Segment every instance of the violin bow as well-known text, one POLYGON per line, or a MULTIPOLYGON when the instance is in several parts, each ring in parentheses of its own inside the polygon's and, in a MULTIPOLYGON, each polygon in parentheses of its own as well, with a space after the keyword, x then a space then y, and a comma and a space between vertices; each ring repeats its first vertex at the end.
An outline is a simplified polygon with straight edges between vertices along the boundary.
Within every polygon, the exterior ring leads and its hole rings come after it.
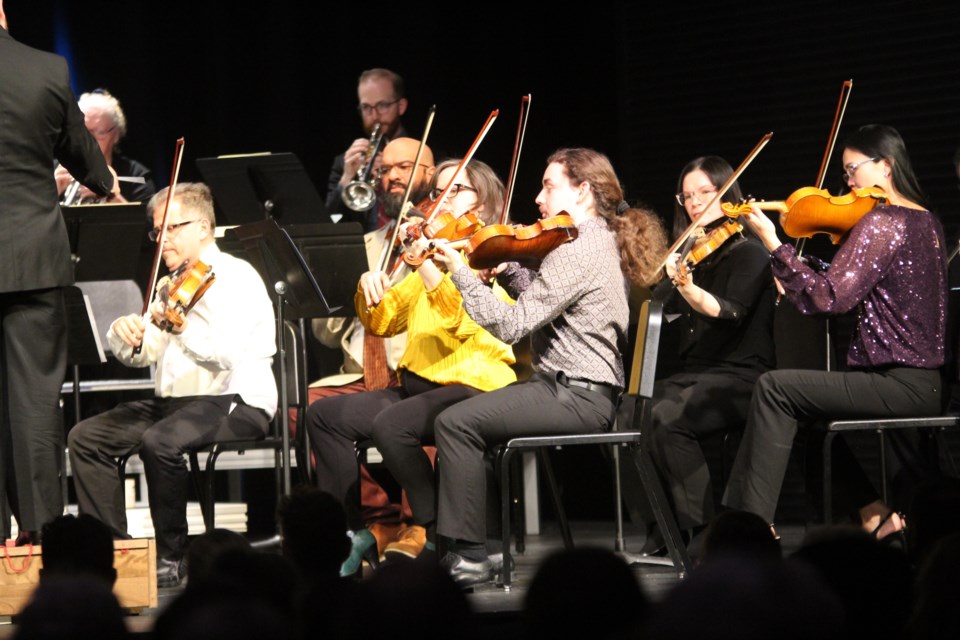
POLYGON ((522 97, 520 110, 519 121, 507 184, 505 197, 499 223, 506 224, 509 214, 518 170, 519 160, 522 151, 522 147, 532 102, 532 94, 528 94, 522 97))
MULTIPOLYGON (((816 183, 817 189, 822 189, 825 181, 827 167, 835 147, 843 117, 844 117, 849 99, 852 92, 853 80, 849 79, 842 83, 840 97, 837 106, 834 119, 828 139, 827 144, 821 164, 816 183)), ((796 250, 798 256, 802 255, 806 238, 797 239, 796 250)))
POLYGON ((442 201, 455 183, 475 154, 477 149, 489 131, 499 115, 499 110, 493 110, 489 115, 486 121, 467 152, 461 160, 449 182, 433 204, 431 211, 426 221, 428 223, 432 221, 439 209, 437 204, 442 201))
MULTIPOLYGON (((772 132, 765 134, 754 148, 731 175, 710 201, 703 209, 706 211, 722 198, 765 146, 773 136, 772 132)), ((685 243, 698 226, 697 220, 693 220, 689 226, 683 231, 667 252, 666 255, 658 267, 657 271, 664 268, 668 262, 672 254, 677 252, 685 243)))
POLYGON ((396 243, 400 225, 410 207, 410 199, 416 175, 435 115, 436 105, 430 106, 425 126, 414 162, 414 166, 404 194, 399 215, 389 242, 384 245, 377 266, 377 271, 386 271, 392 250, 396 243))
MULTIPOLYGON (((172 201, 176 187, 185 143, 184 137, 180 137, 176 142, 175 151, 169 189, 166 197, 161 226, 151 270, 151 276, 140 315, 146 315, 150 305, 159 273, 159 268, 162 257, 163 246, 167 233, 167 225, 170 205, 172 201)), ((134 355, 140 354, 142 347, 142 343, 134 348, 134 355)))
MULTIPOLYGON (((493 110, 490 114, 468 151, 461 160, 449 182, 433 204, 425 223, 431 222, 439 209, 438 205, 445 197, 474 155, 477 149, 489 131, 499 114, 499 110, 493 110)), ((395 276, 403 262, 401 258, 390 273, 391 279, 395 276)), ((414 179, 412 177, 407 187, 407 194, 405 198, 405 208, 414 179)), ((399 220, 394 232, 394 238, 388 246, 393 248, 399 228, 399 220)))

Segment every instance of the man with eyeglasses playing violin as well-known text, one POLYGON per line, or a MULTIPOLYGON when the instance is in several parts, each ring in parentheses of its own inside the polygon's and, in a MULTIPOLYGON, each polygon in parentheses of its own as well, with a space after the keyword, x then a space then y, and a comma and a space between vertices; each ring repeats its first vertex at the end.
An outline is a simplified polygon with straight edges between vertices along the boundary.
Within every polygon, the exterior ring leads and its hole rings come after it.
MULTIPOLYGON (((355 139, 344 153, 335 158, 329 175, 326 205, 330 213, 343 214, 344 220, 360 222, 367 233, 383 226, 377 219, 380 203, 375 203, 368 210, 357 212, 347 208, 342 199, 342 190, 355 178, 358 171, 367 162, 371 135, 376 125, 380 124, 380 132, 387 141, 406 136, 401 119, 407 108, 403 78, 389 69, 375 68, 362 72, 358 82, 358 108, 366 137, 355 139)), ((374 159, 376 169, 381 159, 374 159)))
MULTIPOLYGON (((271 364, 276 350, 273 306, 262 279, 248 262, 219 251, 213 236, 215 224, 213 200, 208 186, 198 183, 179 183, 169 208, 161 251, 164 263, 171 272, 185 265, 188 271, 201 263, 213 268, 217 278, 199 301, 168 330, 161 329, 169 316, 159 294, 144 317, 136 313, 116 319, 106 336, 116 358, 129 367, 156 365, 156 398, 122 403, 114 409, 78 423, 67 436, 80 512, 95 516, 123 536, 127 527, 123 486, 117 474, 115 458, 138 451, 146 475, 151 516, 156 533, 158 560, 158 587, 172 587, 180 583, 180 562, 186 547, 188 530, 186 515, 188 480, 184 454, 188 449, 224 441, 263 438, 277 407, 277 387, 271 364)), ((155 220, 151 238, 159 238, 168 188, 157 193, 147 205, 155 220)), ((172 289, 167 289, 171 302, 176 296, 172 289)))

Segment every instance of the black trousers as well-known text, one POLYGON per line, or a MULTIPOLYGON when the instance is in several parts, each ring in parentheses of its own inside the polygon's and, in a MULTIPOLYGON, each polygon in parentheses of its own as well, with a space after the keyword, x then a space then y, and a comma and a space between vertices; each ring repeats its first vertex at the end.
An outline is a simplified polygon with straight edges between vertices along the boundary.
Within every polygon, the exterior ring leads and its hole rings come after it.
MULTIPOLYGON (((66 369, 66 331, 63 293, 60 288, 0 294, 0 502, 9 502, 21 530, 39 531, 46 522, 63 513, 63 501, 60 483, 61 463, 64 439, 64 426, 59 404, 61 387, 66 369)), ((9 522, 1 524, 4 538, 9 537, 9 522)))
POLYGON ((263 411, 244 404, 238 395, 161 398, 123 403, 111 410, 83 421, 74 427, 68 435, 69 452, 80 512, 93 515, 116 531, 125 533, 127 528, 123 487, 117 472, 115 458, 137 451, 143 463, 148 489, 149 504, 157 541, 158 557, 175 560, 181 558, 187 543, 186 509, 189 479, 184 452, 213 443, 260 438, 266 436, 269 419, 263 411))
POLYGON ((436 497, 433 467, 422 446, 434 444, 434 421, 441 412, 457 403, 481 394, 480 390, 460 384, 440 385, 405 371, 401 374, 402 386, 375 391, 323 398, 312 404, 307 411, 307 424, 317 461, 318 487, 339 499, 346 510, 348 527, 355 530, 364 526, 360 506, 360 482, 355 442, 368 439, 373 441, 390 472, 406 492, 415 524, 426 527, 433 525, 436 519, 436 497))
MULTIPOLYGON (((816 421, 851 418, 914 417, 937 415, 941 410, 942 385, 940 371, 906 368, 894 368, 882 371, 829 372, 800 370, 785 370, 766 373, 758 379, 751 403, 746 427, 723 499, 725 506, 755 512, 769 522, 773 520, 790 453, 798 427, 816 421)), ((877 499, 878 495, 847 446, 838 437, 834 451, 834 484, 842 493, 837 502, 852 511, 877 499)), ((901 438, 891 438, 894 454, 906 464, 914 464, 896 444, 901 438)))
POLYGON ((685 529, 708 523, 714 515, 713 492, 709 470, 700 442, 710 436, 743 430, 755 382, 760 372, 729 370, 721 372, 680 373, 656 382, 651 406, 648 447, 657 470, 663 480, 676 513, 679 526, 685 529))
POLYGON ((478 543, 484 542, 486 534, 486 497, 487 485, 484 458, 485 451, 514 437, 553 434, 601 432, 608 429, 613 421, 617 405, 601 393, 559 383, 556 375, 537 374, 531 380, 486 393, 461 403, 442 413, 436 420, 436 439, 440 464, 440 476, 438 506, 438 533, 449 538, 478 543))

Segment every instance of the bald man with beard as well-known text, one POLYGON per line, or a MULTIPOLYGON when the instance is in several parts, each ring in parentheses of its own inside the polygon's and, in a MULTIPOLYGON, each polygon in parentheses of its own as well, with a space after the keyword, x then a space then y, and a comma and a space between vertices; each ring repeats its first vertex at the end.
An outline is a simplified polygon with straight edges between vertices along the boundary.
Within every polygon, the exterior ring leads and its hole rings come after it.
MULTIPOLYGON (((388 337, 366 337, 364 327, 358 318, 314 318, 312 325, 314 334, 321 343, 330 348, 341 348, 343 355, 343 364, 338 374, 326 377, 314 383, 309 391, 309 404, 324 398, 377 390, 398 384, 396 370, 407 344, 405 332, 388 337), (379 373, 387 379, 370 381, 373 374, 370 367, 364 368, 364 350, 381 348, 385 351, 386 365, 379 373)), ((415 178, 410 201, 417 203, 428 195, 434 171, 434 158, 431 149, 425 144, 419 166, 414 172, 414 165, 420 141, 402 136, 390 142, 383 151, 380 190, 383 215, 378 217, 379 228, 364 235, 369 270, 376 269, 387 242, 391 239, 407 185, 411 177, 415 178)), ((411 519, 412 513, 404 492, 400 504, 392 503, 387 493, 370 475, 365 467, 360 468, 360 500, 362 520, 376 539, 378 556, 393 541, 402 527, 402 521, 411 519)), ((359 568, 359 555, 352 564, 359 568)), ((345 572, 352 573, 354 569, 348 567, 345 572)))

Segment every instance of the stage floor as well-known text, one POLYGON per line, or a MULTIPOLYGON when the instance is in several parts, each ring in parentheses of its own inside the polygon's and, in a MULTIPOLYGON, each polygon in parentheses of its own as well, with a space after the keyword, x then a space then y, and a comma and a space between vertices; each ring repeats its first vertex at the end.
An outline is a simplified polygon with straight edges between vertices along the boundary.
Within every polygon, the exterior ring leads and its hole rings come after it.
MULTIPOLYGON (((492 583, 477 588, 466 595, 475 612, 486 616, 513 615, 522 610, 526 590, 540 565, 550 554, 563 548, 562 538, 555 523, 547 522, 541 535, 527 537, 525 553, 514 556, 516 566, 513 576, 513 586, 509 592, 492 583)), ((639 564, 632 567, 645 594, 653 600, 660 600, 680 579, 677 571, 667 559, 657 559, 663 564, 639 564)), ((571 522, 573 539, 576 546, 593 546, 612 550, 614 546, 614 527, 612 522, 571 522)), ((778 527, 784 554, 787 555, 798 549, 806 530, 804 526, 794 526, 778 527)), ((159 590, 159 609, 145 611, 143 616, 152 617, 178 595, 182 587, 159 590)), ((643 542, 643 533, 628 534, 625 539, 628 552, 639 550, 643 542)))

